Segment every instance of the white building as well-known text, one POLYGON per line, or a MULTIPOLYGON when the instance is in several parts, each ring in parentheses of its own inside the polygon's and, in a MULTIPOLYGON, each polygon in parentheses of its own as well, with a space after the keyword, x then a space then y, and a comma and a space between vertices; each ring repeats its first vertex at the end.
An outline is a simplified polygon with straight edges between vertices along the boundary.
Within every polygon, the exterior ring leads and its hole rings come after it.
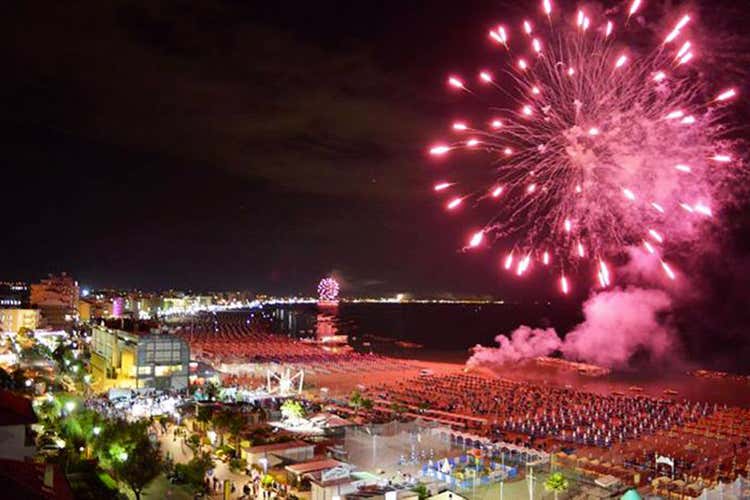
POLYGON ((249 465, 261 465, 267 468, 271 468, 285 461, 292 460, 290 461, 299 462, 309 460, 314 456, 314 445, 302 441, 296 440, 287 442, 255 446, 241 449, 241 456, 246 459, 249 465))
POLYGON ((33 457, 36 450, 30 426, 38 421, 29 399, 4 390, 0 390, 0 459, 8 459, 22 461, 33 457))
POLYGON ((0 309, 0 330, 6 332, 11 332, 16 333, 22 328, 27 328, 31 330, 35 330, 39 327, 40 317, 40 311, 35 309, 8 308, 10 309, 0 309))

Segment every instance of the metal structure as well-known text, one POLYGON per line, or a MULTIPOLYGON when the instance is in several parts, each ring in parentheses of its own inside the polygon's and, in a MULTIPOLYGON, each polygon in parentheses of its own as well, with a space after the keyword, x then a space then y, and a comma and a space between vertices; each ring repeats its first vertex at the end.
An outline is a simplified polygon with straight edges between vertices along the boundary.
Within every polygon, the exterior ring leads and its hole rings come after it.
POLYGON ((296 370, 295 374, 289 366, 284 368, 268 368, 266 372, 267 378, 267 391, 269 395, 275 395, 287 397, 301 394, 303 388, 304 378, 304 370, 296 370))

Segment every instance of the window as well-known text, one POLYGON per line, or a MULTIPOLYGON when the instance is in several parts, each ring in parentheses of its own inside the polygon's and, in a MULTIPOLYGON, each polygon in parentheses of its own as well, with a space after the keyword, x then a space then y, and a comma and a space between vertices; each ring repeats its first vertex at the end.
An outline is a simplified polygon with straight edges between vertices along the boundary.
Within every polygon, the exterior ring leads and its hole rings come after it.
POLYGON ((175 373, 179 373, 182 369, 182 365, 167 365, 163 366, 155 366, 155 376, 159 377, 163 377, 170 376, 175 373))

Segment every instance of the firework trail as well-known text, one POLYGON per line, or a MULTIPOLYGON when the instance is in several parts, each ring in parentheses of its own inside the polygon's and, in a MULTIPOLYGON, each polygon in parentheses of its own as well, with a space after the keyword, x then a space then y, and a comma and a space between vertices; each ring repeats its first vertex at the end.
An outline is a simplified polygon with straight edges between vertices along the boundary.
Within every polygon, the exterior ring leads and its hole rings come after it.
POLYGON ((434 192, 444 197, 447 211, 463 210, 472 204, 492 204, 494 215, 480 230, 469 233, 465 248, 478 248, 496 241, 511 242, 500 258, 500 266, 521 277, 535 265, 552 268, 562 293, 568 294, 573 286, 571 276, 580 265, 591 269, 594 282, 604 289, 614 282, 611 261, 624 258, 627 248, 638 245, 659 262, 665 277, 674 281, 680 273, 666 258, 671 245, 692 241, 721 204, 720 188, 725 187, 741 164, 732 156, 732 141, 725 139, 727 104, 739 95, 732 86, 712 89, 697 78, 690 67, 701 55, 687 36, 692 19, 689 12, 678 13, 657 46, 644 55, 625 46, 628 21, 644 6, 637 0, 626 7, 624 19, 591 18, 581 9, 569 20, 559 15, 548 0, 541 3, 542 22, 523 21, 516 32, 508 26, 494 26, 488 37, 506 56, 508 65, 495 76, 491 68, 479 71, 475 89, 460 75, 450 75, 447 80, 448 89, 477 98, 482 86, 505 107, 494 107, 484 123, 455 122, 450 126, 454 140, 433 145, 428 152, 437 158, 462 150, 485 151, 492 159, 491 180, 479 186, 461 179, 459 172, 434 184, 434 192))

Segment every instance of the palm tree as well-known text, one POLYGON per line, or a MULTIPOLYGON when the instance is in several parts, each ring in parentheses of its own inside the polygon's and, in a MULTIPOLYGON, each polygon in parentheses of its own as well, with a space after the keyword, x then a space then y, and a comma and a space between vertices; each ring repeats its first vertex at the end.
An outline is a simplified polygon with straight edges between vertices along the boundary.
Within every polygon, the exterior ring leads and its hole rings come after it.
POLYGON ((554 493, 555 500, 559 499, 558 498, 558 494, 567 490, 570 484, 563 474, 559 472, 555 472, 550 475, 545 482, 545 489, 554 493))
POLYGON ((357 416, 360 407, 361 407, 363 399, 360 391, 355 389, 351 394, 349 400, 349 405, 355 408, 355 416, 357 416))
POLYGON ((424 483, 419 483, 412 488, 413 492, 417 493, 418 500, 424 500, 430 497, 430 491, 424 483))
POLYGON ((198 406, 197 409, 195 419, 202 424, 202 429, 205 433, 207 426, 208 422, 212 420, 213 411, 211 407, 203 406, 198 406))
POLYGON ((289 399, 282 404, 281 409, 282 416, 286 419, 294 421, 297 421, 301 419, 305 416, 305 410, 301 403, 295 400, 289 399))
POLYGON ((247 423, 246 419, 242 413, 232 413, 226 424, 226 428, 233 437, 235 442, 234 446, 236 455, 236 457, 240 457, 241 453, 240 447, 241 439, 241 434, 247 423))

